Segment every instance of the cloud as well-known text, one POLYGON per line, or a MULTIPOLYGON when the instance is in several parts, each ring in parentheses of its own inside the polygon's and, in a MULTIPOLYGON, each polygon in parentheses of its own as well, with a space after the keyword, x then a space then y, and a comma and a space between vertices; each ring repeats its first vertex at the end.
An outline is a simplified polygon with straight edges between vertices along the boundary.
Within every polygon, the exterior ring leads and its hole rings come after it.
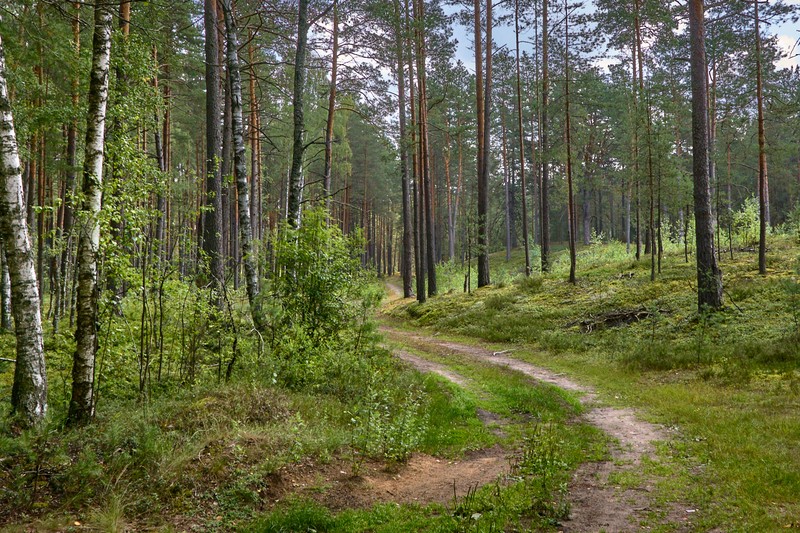
POLYGON ((793 67, 800 64, 798 54, 800 54, 800 46, 796 46, 797 41, 796 38, 785 34, 780 34, 778 37, 778 46, 787 56, 776 62, 776 66, 780 69, 793 67))

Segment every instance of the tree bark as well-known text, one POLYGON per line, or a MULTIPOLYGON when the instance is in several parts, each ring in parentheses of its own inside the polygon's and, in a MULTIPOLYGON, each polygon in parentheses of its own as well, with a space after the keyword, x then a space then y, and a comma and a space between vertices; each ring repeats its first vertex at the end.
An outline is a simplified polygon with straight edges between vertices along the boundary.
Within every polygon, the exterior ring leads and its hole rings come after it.
MULTIPOLYGON (((331 185, 332 163, 333 139, 337 86, 338 63, 339 47, 339 31, 338 0, 333 0, 333 33, 331 75, 329 91, 327 120, 326 124, 325 145, 324 170, 323 179, 323 193, 326 209, 329 213, 331 202, 331 185)), ((399 13, 396 4, 395 7, 396 15, 399 20, 399 13)))
POLYGON ((700 312, 710 309, 719 309, 722 305, 722 280, 714 252, 713 227, 709 181, 708 125, 707 78, 704 26, 704 9, 703 0, 691 0, 689 6, 689 16, 691 51, 692 115, 694 196, 695 209, 698 292, 698 306, 700 312))
POLYGON ((287 219, 290 225, 294 227, 300 227, 300 206, 302 202, 303 172, 305 120, 304 113, 304 91, 306 83, 306 51, 309 27, 308 16, 308 0, 298 0, 298 31, 294 67, 293 112, 293 121, 294 125, 293 136, 292 161, 289 178, 289 189, 287 219))
POLYGON ((77 274, 78 280, 76 308, 77 312, 76 346, 72 374, 72 395, 69 407, 68 423, 74 425, 88 422, 94 415, 94 396, 95 360, 98 347, 98 261, 100 238, 100 225, 98 217, 102 206, 105 123, 109 89, 109 65, 110 61, 112 13, 108 5, 99 4, 95 7, 92 67, 89 90, 85 158, 83 173, 81 216, 82 222, 80 226, 77 257, 77 274))
POLYGON ((759 161, 758 193, 759 199, 759 273, 763 275, 767 274, 766 267, 766 247, 767 227, 770 223, 769 208, 769 199, 765 133, 762 62, 762 48, 760 30, 759 1, 754 1, 755 32, 756 50, 757 78, 758 135, 759 161))
POLYGON ((427 97, 426 60, 424 21, 424 0, 415 1, 414 15, 417 22, 416 38, 417 52, 418 101, 419 131, 420 190, 421 194, 425 233, 425 262, 428 284, 428 296, 435 296, 437 292, 434 219, 433 212, 433 175, 431 171, 431 159, 429 145, 427 97))
MULTIPOLYGON (((24 425, 34 425, 43 419, 47 411, 47 380, 44 355, 41 310, 35 267, 34 254, 29 235, 23 196, 22 175, 18 147, 6 80, 6 70, 3 46, 0 40, 0 181, 0 232, 3 237, 2 244, 5 254, 2 272, 4 285, 10 285, 12 306, 14 315, 16 338, 16 361, 12 391, 12 409, 24 425), (5 279, 8 274, 10 278, 10 283, 5 279)), ((4 294, 3 322, 7 319, 6 306, 8 299, 4 294)), ((4 328, 11 326, 5 322, 4 328)))
POLYGON ((250 215, 250 200, 247 179, 247 164, 244 137, 242 94, 238 55, 238 38, 231 0, 222 0, 227 40, 227 57, 228 75, 230 79, 234 160, 234 174, 238 195, 240 239, 248 298, 255 327, 259 332, 264 332, 266 326, 259 298, 260 286, 253 245, 253 236, 250 215))
POLYGON ((409 52, 408 56, 410 111, 411 125, 412 167, 414 179, 413 189, 415 269, 417 296, 417 302, 424 303, 427 299, 427 294, 425 289, 426 281, 426 250, 424 240, 422 197, 420 176, 421 172, 421 160, 416 131, 418 122, 418 116, 416 104, 415 87, 414 62, 410 32, 411 22, 411 12, 408 0, 405 1, 406 48, 409 52))
POLYGON ((569 276, 569 282, 574 284, 576 281, 576 223, 574 199, 572 171, 571 125, 570 106, 570 91, 569 52, 569 16, 567 0, 565 0, 564 6, 565 8, 565 112, 566 164, 568 192, 567 205, 568 210, 569 242, 570 267, 569 276))
POLYGON ((490 285, 489 256, 488 215, 489 207, 489 155, 491 116, 492 72, 492 0, 487 0, 486 4, 485 83, 483 110, 483 126, 482 130, 483 138, 482 146, 483 154, 478 182, 478 242, 479 248, 477 261, 478 273, 478 287, 490 285))
POLYGON ((205 43, 206 127, 206 168, 205 181, 206 185, 205 202, 206 209, 203 222, 203 248, 208 264, 208 272, 211 277, 211 285, 216 289, 212 301, 218 308, 222 307, 221 288, 224 278, 224 268, 222 260, 222 252, 221 233, 223 224, 222 191, 220 168, 221 153, 220 149, 221 135, 220 115, 221 109, 220 103, 219 42, 217 34, 218 22, 216 0, 205 0, 204 9, 205 43))
POLYGON ((404 298, 412 297, 412 259, 413 255, 412 232, 412 221, 408 160, 408 146, 406 116, 405 67, 405 60, 403 50, 403 25, 401 21, 400 4, 399 0, 394 0, 394 6, 396 21, 397 70, 400 138, 400 166, 402 193, 402 215, 403 219, 402 256, 402 262, 403 290, 404 298))
POLYGON ((7 332, 12 331, 11 288, 10 275, 8 265, 7 254, 3 251, 4 245, 0 242, 0 261, 2 261, 2 268, 0 271, 0 330, 7 332))
POLYGON ((507 142, 507 133, 505 116, 505 112, 501 111, 501 154, 503 170, 505 225, 505 236, 506 262, 510 261, 511 257, 512 243, 512 224, 511 201, 511 180, 508 165, 507 142))
MULTIPOLYGON (((72 245, 73 208, 75 187, 77 175, 77 146, 78 124, 74 118, 69 121, 67 129, 67 168, 65 174, 64 190, 63 219, 59 236, 68 240, 64 244, 60 259, 61 282, 59 287, 57 296, 58 304, 54 314, 54 329, 57 333, 59 320, 67 305, 67 288, 70 277, 66 273, 72 245)), ((76 61, 80 59, 80 2, 75 2, 74 7, 75 13, 72 20, 73 40, 73 46, 76 61)), ((72 101, 73 108, 77 109, 80 99, 80 79, 76 73, 71 81, 72 101)))
POLYGON ((521 185, 522 213, 522 231, 525 262, 525 276, 531 276, 530 252, 528 222, 527 193, 525 166, 525 144, 523 124, 522 97, 520 59, 520 30, 519 25, 520 13, 519 0, 515 0, 515 45, 516 59, 515 63, 516 69, 516 96, 519 142, 520 175, 521 185))
POLYGON ((541 199, 541 209, 540 213, 541 219, 541 264, 542 272, 550 272, 550 231, 549 180, 548 128, 548 102, 549 84, 548 37, 549 33, 548 22, 548 6, 549 0, 543 0, 542 25, 542 100, 541 123, 541 150, 542 170, 540 195, 541 199))

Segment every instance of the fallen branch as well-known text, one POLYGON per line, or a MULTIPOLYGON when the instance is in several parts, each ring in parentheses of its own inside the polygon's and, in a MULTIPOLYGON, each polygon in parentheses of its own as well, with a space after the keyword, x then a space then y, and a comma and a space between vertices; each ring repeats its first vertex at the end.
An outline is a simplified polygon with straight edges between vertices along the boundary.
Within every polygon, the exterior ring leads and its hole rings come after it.
POLYGON ((5 358, 0 357, 0 361, 7 362, 16 363, 16 361, 15 359, 11 359, 5 358))
POLYGON ((626 325, 643 320, 650 317, 654 314, 667 314, 668 312, 664 310, 650 310, 641 306, 641 308, 625 310, 615 310, 599 315, 591 315, 586 319, 576 321, 566 324, 567 328, 576 326, 580 326, 584 333, 590 333, 597 329, 626 325))

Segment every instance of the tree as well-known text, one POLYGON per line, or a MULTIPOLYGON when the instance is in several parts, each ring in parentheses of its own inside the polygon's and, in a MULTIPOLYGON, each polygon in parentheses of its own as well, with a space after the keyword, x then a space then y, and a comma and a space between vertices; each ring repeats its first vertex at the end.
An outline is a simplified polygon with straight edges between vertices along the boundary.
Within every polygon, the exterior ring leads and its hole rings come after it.
POLYGON ((698 307, 701 312, 707 309, 719 309, 722 305, 722 280, 714 249, 714 238, 709 177, 709 162, 708 139, 709 133, 707 93, 708 89, 704 23, 704 0, 691 0, 689 4, 689 25, 691 49, 692 124, 694 193, 696 233, 697 278, 698 282, 698 307))
POLYGON ((527 195, 527 188, 525 170, 525 152, 524 148, 525 142, 523 123, 522 100, 521 72, 520 65, 520 9, 519 0, 515 0, 515 44, 516 90, 517 122, 519 137, 520 176, 522 193, 522 229, 525 260, 525 275, 530 277, 531 271, 529 241, 528 222, 527 195))
POLYGON ((540 191, 541 199, 540 217, 541 237, 541 264, 542 272, 550 272, 550 233, 549 176, 550 164, 549 157, 548 132, 549 68, 548 54, 549 42, 548 9, 549 0, 543 0, 542 23, 542 88, 541 111, 541 162, 542 166, 540 191))
POLYGON ((73 362, 72 379, 72 395, 69 407, 68 420, 69 424, 81 424, 89 421, 94 415, 94 369, 98 343, 98 262, 100 239, 100 222, 98 217, 102 206, 105 123, 109 89, 109 69, 111 46, 111 32, 112 14, 110 6, 99 3, 95 6, 92 67, 88 99, 86 142, 82 189, 83 197, 79 215, 81 222, 79 233, 77 260, 78 291, 76 304, 77 308, 76 350, 73 362))
POLYGON ((412 297, 412 259, 413 255, 412 234, 412 222, 408 155, 406 86, 403 28, 399 0, 394 0, 395 31, 396 63, 396 74, 398 87, 399 139, 399 147, 402 199, 402 222, 403 226, 402 247, 402 264, 401 268, 403 280, 403 292, 404 298, 412 297))
POLYGON ((756 74, 757 78, 756 85, 757 98, 758 146, 758 187, 759 209, 759 274, 766 275, 766 243, 767 227, 770 222, 769 189, 768 182, 764 117, 763 77, 761 37, 760 33, 759 0, 754 0, 755 39, 756 45, 756 74))
POLYGON ((576 283, 576 227, 574 197, 573 191, 571 131, 570 102, 570 81, 569 58, 569 7, 566 0, 564 4, 565 18, 565 128, 566 150, 566 167, 568 190, 567 206, 568 214, 567 218, 568 226, 570 266, 569 277, 569 283, 576 283))
MULTIPOLYGON (((480 158, 478 181, 478 241, 479 249, 477 261, 478 267, 478 287, 482 287, 490 284, 488 219, 489 213, 489 155, 491 119, 492 71, 492 0, 487 0, 485 20, 486 25, 485 62, 485 88, 483 94, 482 114, 479 107, 478 120, 484 122, 478 133, 483 136, 479 150, 483 152, 480 158)), ((479 4, 476 0, 476 59, 479 48, 477 43, 480 39, 479 10, 479 4)), ((476 83, 480 83, 476 77, 476 83)))
POLYGON ((237 188, 241 251, 244 265, 248 298, 254 323, 258 331, 263 332, 266 325, 262 314, 259 296, 260 286, 254 253, 252 223, 250 215, 250 199, 247 180, 247 169, 243 120, 241 77, 238 58, 238 38, 231 0, 222 0, 226 32, 226 41, 228 75, 230 79, 233 142, 234 152, 234 175, 237 188))
POLYGON ((333 23, 331 71, 329 92, 328 107, 325 136, 325 150, 323 180, 323 194, 325 198, 326 209, 330 212, 331 196, 331 178, 333 154, 333 139, 336 104, 337 81, 339 52, 339 21, 338 0, 333 0, 333 23))
POLYGON ((12 393, 12 409, 25 425, 34 425, 43 419, 47 412, 47 379, 44 354, 40 302, 33 250, 29 236, 23 197, 23 185, 19 153, 6 78, 5 58, 2 40, 0 40, 0 231, 7 264, 10 277, 12 307, 14 316, 16 339, 16 360, 12 393))
POLYGON ((218 308, 222 306, 221 293, 221 285, 224 281, 221 234, 223 224, 222 183, 220 164, 222 155, 220 149, 222 132, 220 120, 221 110, 219 55, 219 42, 217 34, 218 20, 216 5, 216 0, 205 0, 204 9, 205 43, 205 78, 206 92, 205 101, 206 145, 205 164, 206 168, 205 179, 206 184, 205 203, 206 209, 203 222, 203 248, 208 264, 208 272, 211 277, 211 285, 216 290, 212 300, 218 308))
POLYGON ((294 86, 292 99, 294 128, 293 133, 292 158, 289 179, 287 219, 294 228, 299 227, 301 214, 300 209, 302 198, 303 180, 302 176, 305 147, 305 139, 304 92, 307 78, 306 67, 307 44, 309 28, 308 11, 309 0, 299 0, 298 5, 297 39, 294 66, 294 86))

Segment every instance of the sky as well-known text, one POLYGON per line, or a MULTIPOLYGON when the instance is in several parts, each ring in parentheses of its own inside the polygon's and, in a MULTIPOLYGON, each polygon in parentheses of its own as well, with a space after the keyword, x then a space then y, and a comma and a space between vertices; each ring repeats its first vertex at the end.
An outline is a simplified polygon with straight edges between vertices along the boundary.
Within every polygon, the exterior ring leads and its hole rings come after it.
MULTIPOLYGON (((800 38, 800 23, 789 22, 779 26, 768 26, 762 31, 778 36, 778 44, 787 56, 776 63, 779 68, 786 68, 800 65, 800 44, 796 44, 800 38)), ((474 54, 472 47, 473 28, 454 24, 454 37, 459 42, 456 57, 461 60, 471 72, 474 68, 474 54)), ((494 41, 499 46, 506 46, 513 51, 515 46, 514 27, 494 27, 494 41)), ((800 6, 800 0, 786 0, 786 4, 800 6)), ((597 63, 604 64, 614 63, 613 59, 602 59, 597 63)), ((453 13, 458 9, 453 7, 445 7, 445 13, 453 13)), ((531 44, 526 47, 532 49, 531 44)))

